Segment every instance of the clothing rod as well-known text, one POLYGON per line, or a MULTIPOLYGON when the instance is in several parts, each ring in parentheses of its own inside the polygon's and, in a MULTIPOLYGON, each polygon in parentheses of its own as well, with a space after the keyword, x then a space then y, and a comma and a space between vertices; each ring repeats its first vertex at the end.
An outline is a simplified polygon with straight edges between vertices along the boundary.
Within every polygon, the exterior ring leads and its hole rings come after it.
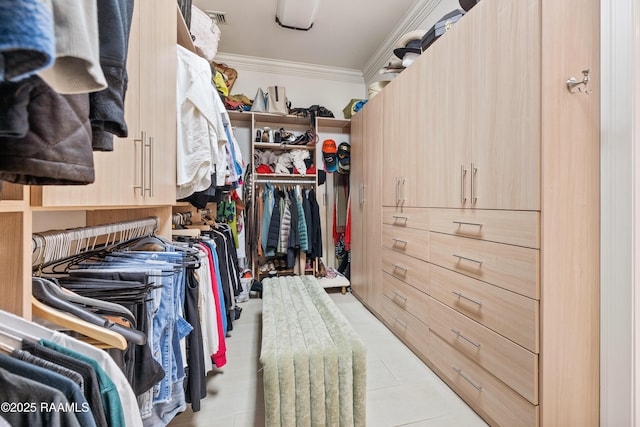
POLYGON ((314 180, 302 180, 284 179, 286 180, 278 179, 273 180, 267 179, 257 179, 253 181, 256 183, 264 183, 285 184, 314 184, 317 182, 314 180))
POLYGON ((146 218, 101 225, 40 232, 32 234, 32 265, 37 266, 53 260, 60 259, 94 249, 98 247, 103 247, 137 238, 154 235, 159 227, 159 220, 156 216, 146 218))

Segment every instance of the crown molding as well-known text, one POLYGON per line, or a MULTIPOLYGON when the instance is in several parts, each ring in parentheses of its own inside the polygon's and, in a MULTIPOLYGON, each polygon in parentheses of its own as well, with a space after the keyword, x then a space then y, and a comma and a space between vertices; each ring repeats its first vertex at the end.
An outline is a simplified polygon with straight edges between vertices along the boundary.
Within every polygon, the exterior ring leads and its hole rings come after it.
POLYGON ((419 25, 424 22, 433 11, 443 0, 416 0, 412 7, 406 12, 392 32, 387 37, 365 65, 362 72, 365 82, 369 82, 373 80, 380 69, 386 65, 393 54, 394 45, 401 36, 411 31, 417 30, 419 25))
POLYGON ((225 64, 245 70, 255 71, 263 73, 272 74, 290 75, 299 77, 321 79, 333 81, 340 81, 349 83, 364 84, 364 79, 361 71, 353 69, 326 66, 282 60, 257 57, 218 52, 214 60, 225 64))

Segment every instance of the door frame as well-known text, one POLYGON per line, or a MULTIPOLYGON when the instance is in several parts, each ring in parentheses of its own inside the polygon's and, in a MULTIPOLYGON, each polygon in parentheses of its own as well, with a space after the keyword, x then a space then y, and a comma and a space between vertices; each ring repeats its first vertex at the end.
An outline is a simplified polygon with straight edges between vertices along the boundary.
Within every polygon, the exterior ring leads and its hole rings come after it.
POLYGON ((640 405, 635 404, 640 398, 640 266, 640 182, 640 80, 637 75, 640 70, 640 41, 635 36, 636 29, 640 27, 640 8, 635 0, 601 0, 601 236, 601 426, 640 425, 640 405))

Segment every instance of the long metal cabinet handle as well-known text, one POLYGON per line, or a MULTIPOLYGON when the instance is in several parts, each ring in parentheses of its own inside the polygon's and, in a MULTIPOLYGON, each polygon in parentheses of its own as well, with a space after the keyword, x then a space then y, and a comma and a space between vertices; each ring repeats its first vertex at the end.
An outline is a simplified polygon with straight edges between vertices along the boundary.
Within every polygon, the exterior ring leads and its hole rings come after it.
POLYGON ((141 163, 140 185, 134 185, 133 189, 140 189, 141 196, 144 196, 145 186, 145 174, 146 176, 145 166, 146 164, 144 154, 144 149, 146 142, 146 132, 141 130, 141 138, 134 138, 134 145, 136 142, 140 142, 141 148, 140 146, 141 163))
POLYGON ((461 338, 474 346, 478 349, 480 349, 481 345, 482 344, 477 343, 469 338, 465 336, 458 330, 452 328, 451 330, 457 337, 461 338))
POLYGON ((467 199, 464 195, 464 177, 467 173, 467 171, 464 167, 464 165, 460 165, 460 204, 465 204, 463 203, 467 201, 467 199))
POLYGON ((471 163, 471 201, 472 203, 476 203, 477 199, 476 190, 476 181, 474 178, 477 172, 477 168, 474 165, 474 163, 471 163))
POLYGON ((481 223, 477 223, 458 221, 452 221, 453 224, 462 225, 476 226, 481 228, 484 225, 481 223))
POLYGON ((480 261, 466 257, 460 255, 454 254, 453 253, 453 257, 455 257, 459 259, 460 260, 464 260, 479 264, 480 265, 484 264, 483 263, 483 261, 480 261))
POLYGON ((409 270, 407 268, 397 264, 393 264, 394 269, 398 269, 404 271, 405 273, 409 270))
POLYGON ((398 206, 399 204, 399 189, 400 181, 399 177, 396 177, 395 196, 395 205, 398 206))
POLYGON ((399 199, 398 203, 402 205, 403 207, 406 202, 406 194, 405 196, 406 190, 406 178, 402 178, 401 181, 401 197, 399 194, 399 199))
POLYGON ((362 184, 362 204, 364 205, 366 202, 366 185, 364 184, 362 184))
POLYGON ((400 325, 403 329, 407 329, 407 325, 398 318, 396 316, 394 319, 394 322, 400 325))
POLYGON ((396 238, 392 238, 392 241, 394 241, 394 243, 400 243, 404 245, 406 245, 409 243, 405 240, 404 240, 396 238))
POLYGON ((452 291, 452 293, 459 297, 478 305, 481 306, 483 305, 483 302, 469 297, 464 295, 461 291, 452 291))
POLYGON ((457 372, 460 376, 470 384, 477 390, 481 392, 483 391, 483 386, 479 385, 477 385, 468 377, 465 374, 462 370, 455 367, 452 367, 453 370, 457 372))
POLYGON ((404 295, 403 295, 399 292, 401 291, 395 290, 393 292, 395 296, 399 297, 399 298, 404 300, 406 304, 406 302, 408 299, 408 297, 404 295))
MULTIPOLYGON (((149 178, 148 187, 147 184, 145 181, 144 192, 149 191, 149 197, 153 197, 153 156, 154 148, 153 150, 154 137, 150 137, 145 142, 143 147, 148 148, 149 158, 149 165, 148 163, 149 170, 148 174, 149 178)), ((143 153, 143 159, 144 157, 144 151, 143 153)))

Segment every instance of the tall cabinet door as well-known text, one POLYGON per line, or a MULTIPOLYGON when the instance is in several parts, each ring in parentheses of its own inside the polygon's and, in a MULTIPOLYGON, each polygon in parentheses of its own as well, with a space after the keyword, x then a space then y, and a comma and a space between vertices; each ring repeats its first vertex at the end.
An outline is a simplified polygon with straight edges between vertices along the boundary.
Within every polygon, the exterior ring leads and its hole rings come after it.
POLYGON ((381 285, 381 247, 382 207, 381 180, 385 178, 380 172, 383 161, 382 154, 382 147, 384 143, 384 122, 383 118, 386 95, 383 91, 368 101, 366 105, 367 109, 363 122, 363 137, 365 142, 364 157, 364 162, 363 219, 363 232, 365 252, 364 266, 366 274, 366 282, 369 289, 369 304, 371 308, 379 312, 381 311, 382 296, 381 285))
POLYGON ((363 120, 368 110, 367 105, 351 118, 351 127, 350 142, 351 146, 350 177, 351 212, 351 248, 350 283, 352 292, 368 304, 369 299, 366 275, 365 261, 368 251, 365 241, 365 235, 366 231, 364 225, 365 218, 364 201, 365 196, 364 157, 367 149, 363 134, 363 120))
POLYGON ((352 160, 351 179, 352 196, 351 201, 352 246, 351 251, 351 286, 355 293, 372 309, 379 312, 381 308, 380 268, 381 244, 382 204, 381 183, 384 178, 380 172, 382 160, 383 130, 383 107, 385 95, 384 91, 370 99, 363 109, 352 118, 351 129, 352 160))
POLYGON ((464 56, 469 58, 468 68, 465 74, 468 86, 470 136, 471 150, 469 183, 472 206, 478 208, 532 210, 540 209, 539 196, 540 178, 540 42, 540 12, 539 1, 525 0, 521 2, 501 1, 491 2, 470 12, 479 14, 469 19, 465 28, 473 35, 464 45, 470 49, 464 56), (494 27, 497 31, 486 31, 494 27))
POLYGON ((424 116, 430 119, 430 133, 432 140, 425 157, 428 178, 425 184, 430 190, 428 207, 470 207, 469 156, 470 152, 469 141, 470 136, 469 119, 471 108, 468 97, 474 78, 469 71, 470 55, 466 50, 471 34, 465 27, 456 25, 428 49, 420 58, 420 65, 424 66, 423 76, 426 96, 419 98, 419 108, 425 111, 424 116), (449 52, 456 52, 455 56, 449 52))

